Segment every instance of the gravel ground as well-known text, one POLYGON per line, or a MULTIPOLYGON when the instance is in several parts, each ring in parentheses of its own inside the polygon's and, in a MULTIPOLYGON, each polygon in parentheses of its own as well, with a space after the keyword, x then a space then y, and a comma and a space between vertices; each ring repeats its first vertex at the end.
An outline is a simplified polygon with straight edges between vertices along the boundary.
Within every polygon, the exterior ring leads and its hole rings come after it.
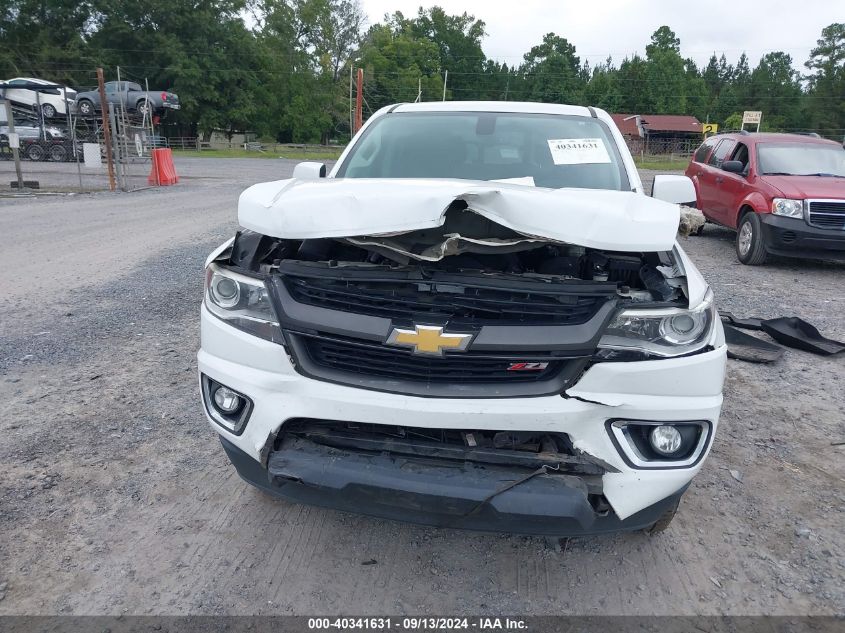
MULTIPOLYGON (((540 614, 843 614, 845 578, 845 459, 845 425, 842 358, 823 358, 792 350, 774 367, 730 361, 722 425, 709 460, 689 491, 670 530, 656 537, 634 534, 558 541, 425 528, 286 503, 265 497, 238 479, 204 419, 197 392, 195 358, 203 260, 210 250, 234 231, 236 198, 245 185, 290 174, 290 161, 178 159, 181 182, 177 187, 133 193, 0 200, 0 266, 7 271, 0 296, 0 392, 5 412, 0 425, 0 614, 253 614, 486 612, 540 614)), ((730 231, 708 225, 703 235, 682 242, 714 288, 720 308, 755 316, 801 315, 833 339, 845 340, 845 264, 781 260, 759 269, 737 264, 730 231)))

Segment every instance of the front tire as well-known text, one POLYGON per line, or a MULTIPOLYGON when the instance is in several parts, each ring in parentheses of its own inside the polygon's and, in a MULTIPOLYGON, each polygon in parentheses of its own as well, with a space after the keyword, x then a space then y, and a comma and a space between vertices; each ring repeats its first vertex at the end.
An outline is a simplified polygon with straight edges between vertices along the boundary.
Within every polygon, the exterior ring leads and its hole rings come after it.
POLYGON ((137 102, 136 107, 136 111, 143 116, 152 114, 152 105, 147 99, 142 99, 137 102))
POLYGON ((746 265, 760 265, 765 262, 767 255, 765 247, 761 222, 758 214, 754 212, 748 212, 741 220, 737 231, 736 248, 737 256, 740 262, 746 265))
POLYGON ((51 104, 43 104, 41 108, 42 113, 43 117, 49 119, 55 117, 57 113, 56 108, 51 104))

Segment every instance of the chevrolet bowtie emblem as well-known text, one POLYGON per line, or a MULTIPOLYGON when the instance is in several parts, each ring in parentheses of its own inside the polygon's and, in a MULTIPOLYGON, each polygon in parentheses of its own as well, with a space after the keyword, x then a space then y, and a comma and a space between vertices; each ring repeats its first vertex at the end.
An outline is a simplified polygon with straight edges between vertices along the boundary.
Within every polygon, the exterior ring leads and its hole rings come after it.
POLYGON ((442 356, 444 350, 462 351, 466 350, 473 336, 472 334, 458 334, 444 333, 442 327, 435 326, 415 325, 413 330, 394 328, 387 339, 387 344, 413 348, 414 354, 426 354, 442 356))

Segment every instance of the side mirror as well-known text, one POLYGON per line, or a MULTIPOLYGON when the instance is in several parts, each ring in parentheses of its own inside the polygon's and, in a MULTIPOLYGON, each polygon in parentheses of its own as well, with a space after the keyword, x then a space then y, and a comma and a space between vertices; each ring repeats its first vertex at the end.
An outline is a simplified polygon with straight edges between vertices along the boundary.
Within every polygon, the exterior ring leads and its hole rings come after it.
POLYGON ((292 176, 294 178, 302 180, 306 180, 317 179, 326 177, 326 165, 323 163, 306 161, 298 163, 294 168, 292 176))
POLYGON ((684 204, 696 201, 697 198, 693 182, 688 176, 672 175, 656 175, 652 187, 652 197, 667 202, 677 204, 684 204))
POLYGON ((734 160, 723 161, 722 166, 721 165, 722 170, 727 172, 732 173, 740 174, 744 172, 745 168, 744 164, 740 161, 734 160))

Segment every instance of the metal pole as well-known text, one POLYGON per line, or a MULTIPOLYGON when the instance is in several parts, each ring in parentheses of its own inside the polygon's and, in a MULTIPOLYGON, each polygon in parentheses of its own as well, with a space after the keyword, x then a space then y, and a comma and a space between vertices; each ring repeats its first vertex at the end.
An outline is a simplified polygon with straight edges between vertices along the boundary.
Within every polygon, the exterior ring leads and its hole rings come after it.
POLYGON ((446 93, 448 78, 448 70, 446 70, 445 73, 444 77, 443 92, 442 101, 445 101, 446 97, 446 93))
POLYGON ((114 148, 114 158, 118 165, 117 174, 120 187, 124 191, 126 191, 125 176, 121 169, 121 148, 119 143, 116 123, 114 111, 114 104, 110 103, 108 109, 108 123, 111 127, 113 148, 114 148))
POLYGON ((70 110, 70 105, 67 96, 66 87, 62 87, 63 99, 66 110, 66 122, 70 136, 70 145, 72 153, 76 161, 79 181, 80 190, 82 192, 83 188, 79 158, 79 154, 77 144, 75 125, 72 125, 70 110))
POLYGON ((150 104, 149 95, 149 91, 148 80, 149 79, 145 78, 146 99, 148 114, 149 112, 150 130, 150 138, 148 142, 148 147, 152 147, 153 137, 155 136, 154 127, 153 114, 153 110, 150 104))
MULTIPOLYGON (((11 148, 13 159, 15 163, 15 167, 17 179, 18 191, 23 190, 23 179, 20 161, 20 154, 18 148, 11 148)), ((9 135, 15 134, 14 120, 10 102, 8 100, 4 100, 8 126, 9 130, 9 135)))
POLYGON ((121 95, 120 100, 121 101, 121 105, 125 105, 124 102, 123 87, 121 81, 120 71, 120 67, 118 66, 117 65, 116 70, 118 86, 118 91, 119 91, 121 95))
POLYGON ((41 103, 40 96, 40 92, 36 90, 35 92, 36 96, 37 115, 40 126, 40 132, 41 140, 46 141, 46 132, 44 118, 41 103))
MULTIPOLYGON (((104 140, 106 152, 107 166, 108 170, 110 191, 115 191, 115 180, 110 131, 109 126, 104 120, 103 124, 104 140)), ((105 94, 103 68, 97 68, 98 87, 101 105, 101 115, 104 119, 108 110, 105 94)))
POLYGON ((354 67, 350 59, 349 93, 349 113, 350 135, 350 139, 354 132, 354 120, 353 97, 353 77, 354 67))
POLYGON ((362 111, 363 89, 363 69, 359 68, 357 71, 357 91, 356 98, 355 121, 355 125, 353 133, 356 133, 362 126, 362 111))

